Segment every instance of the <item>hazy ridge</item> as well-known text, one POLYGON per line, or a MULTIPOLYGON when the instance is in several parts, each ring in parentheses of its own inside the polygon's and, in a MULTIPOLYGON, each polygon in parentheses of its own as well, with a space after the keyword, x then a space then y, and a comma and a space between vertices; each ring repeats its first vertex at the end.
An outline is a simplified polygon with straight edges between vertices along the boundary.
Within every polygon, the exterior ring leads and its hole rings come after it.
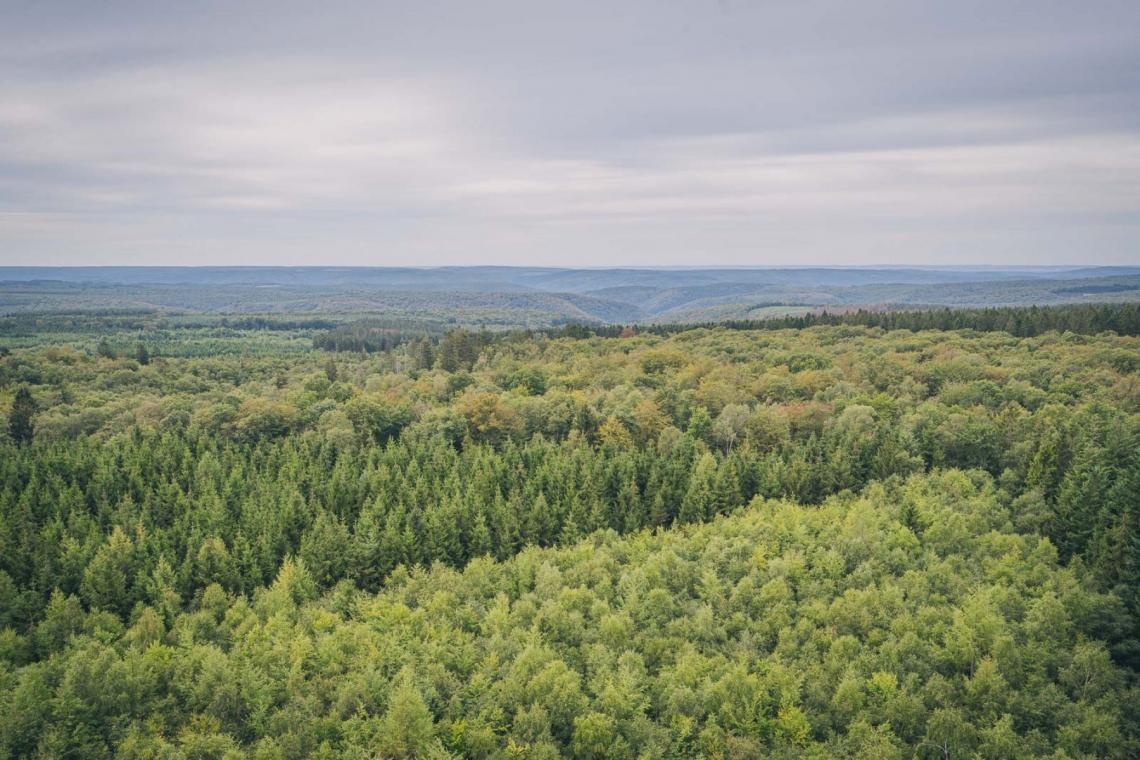
POLYGON ((513 267, 370 268, 351 267, 0 267, 0 314, 131 309, 195 313, 271 313, 290 312, 363 313, 405 318, 438 316, 445 311, 460 322, 511 325, 540 326, 573 322, 620 323, 723 320, 831 308, 873 307, 1034 305, 1140 300, 1140 267, 813 268, 571 269, 513 267))

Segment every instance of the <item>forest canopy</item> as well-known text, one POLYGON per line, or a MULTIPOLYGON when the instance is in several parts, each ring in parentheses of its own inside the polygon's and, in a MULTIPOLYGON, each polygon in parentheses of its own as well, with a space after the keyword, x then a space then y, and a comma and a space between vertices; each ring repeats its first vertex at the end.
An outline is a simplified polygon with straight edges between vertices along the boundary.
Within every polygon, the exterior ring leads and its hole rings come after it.
POLYGON ((22 320, 0 368, 0 757, 1039 757, 1131 757, 1140 752, 1140 627, 1140 346, 1133 307, 1075 307, 1063 312, 1026 309, 798 317, 802 322, 654 329, 562 328, 550 332, 427 331, 412 323, 331 324, 308 318, 161 324, 136 314, 22 320))

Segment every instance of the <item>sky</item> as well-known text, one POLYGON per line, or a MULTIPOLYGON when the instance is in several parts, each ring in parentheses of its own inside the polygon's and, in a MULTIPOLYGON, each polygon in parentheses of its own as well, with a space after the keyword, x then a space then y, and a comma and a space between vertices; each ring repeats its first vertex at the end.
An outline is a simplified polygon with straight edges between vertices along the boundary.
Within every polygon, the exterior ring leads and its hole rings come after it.
POLYGON ((739 0, 387 2, 161 2, 0 0, 0 265, 391 265, 530 264, 576 266, 948 264, 1140 264, 1140 1, 744 2, 739 0))

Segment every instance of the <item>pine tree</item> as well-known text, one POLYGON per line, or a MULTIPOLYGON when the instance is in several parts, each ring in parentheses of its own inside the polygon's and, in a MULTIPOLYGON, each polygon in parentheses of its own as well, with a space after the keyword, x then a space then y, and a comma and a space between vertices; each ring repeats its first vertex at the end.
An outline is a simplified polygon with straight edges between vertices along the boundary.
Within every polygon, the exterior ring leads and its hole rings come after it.
POLYGON ((81 592, 90 606, 123 616, 130 610, 133 600, 130 587, 128 582, 134 578, 134 547, 130 538, 120 529, 116 528, 107 541, 98 550, 86 568, 81 586, 81 592))
POLYGON ((415 354, 417 369, 431 369, 434 359, 434 354, 430 338, 424 336, 416 345, 415 354))
POLYGON ((34 430, 34 417, 37 411, 37 405, 29 390, 26 386, 22 386, 17 391, 14 398, 9 416, 9 433, 12 439, 18 444, 25 444, 32 441, 34 430))
POLYGON ((117 358, 117 355, 115 351, 105 339, 101 339, 97 344, 96 348, 96 352, 99 357, 112 359, 117 358))
POLYGON ((620 522, 618 526, 626 532, 632 532, 646 526, 649 520, 643 500, 640 496, 636 480, 631 478, 622 486, 617 497, 618 513, 620 522))
POLYGON ((322 588, 330 586, 342 577, 347 568, 349 543, 347 530, 343 523, 334 516, 322 510, 317 516, 309 530, 302 536, 299 553, 317 584, 322 588))
POLYGON ((147 578, 141 584, 144 590, 144 597, 163 619, 170 626, 181 609, 181 597, 175 589, 177 581, 174 571, 164 557, 159 557, 153 569, 147 578))
POLYGON ((705 453, 697 462, 694 469, 677 517, 678 522, 684 523, 701 522, 711 516, 715 503, 715 480, 717 468, 715 459, 710 453, 705 453))
POLYGON ((380 734, 381 742, 381 756, 393 758, 410 758, 425 757, 431 747, 434 731, 434 725, 431 713, 422 695, 416 686, 410 669, 406 669, 397 676, 396 683, 390 694, 380 734))
POLYGON ((713 486, 713 499, 715 511, 720 514, 727 514, 743 505, 743 499, 737 474, 732 461, 726 460, 718 467, 713 486))
POLYGON ((478 513, 474 518, 468 539, 467 554, 468 558, 474 558, 492 554, 493 543, 486 519, 482 513, 478 513))

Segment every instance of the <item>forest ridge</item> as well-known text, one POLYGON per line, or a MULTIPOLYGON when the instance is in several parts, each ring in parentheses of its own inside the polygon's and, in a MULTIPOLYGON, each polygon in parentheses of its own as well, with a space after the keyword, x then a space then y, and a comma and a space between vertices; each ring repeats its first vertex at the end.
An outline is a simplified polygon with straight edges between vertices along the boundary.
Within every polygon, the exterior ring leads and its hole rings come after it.
POLYGON ((545 327, 573 323, 625 324, 723 321, 863 308, 979 307, 1140 301, 1140 267, 879 267, 616 269, 567 269, 512 267, 371 268, 358 267, 0 267, 0 314, 138 309, 171 313, 308 313, 324 316, 366 313, 391 319, 449 320, 466 325, 545 327))

